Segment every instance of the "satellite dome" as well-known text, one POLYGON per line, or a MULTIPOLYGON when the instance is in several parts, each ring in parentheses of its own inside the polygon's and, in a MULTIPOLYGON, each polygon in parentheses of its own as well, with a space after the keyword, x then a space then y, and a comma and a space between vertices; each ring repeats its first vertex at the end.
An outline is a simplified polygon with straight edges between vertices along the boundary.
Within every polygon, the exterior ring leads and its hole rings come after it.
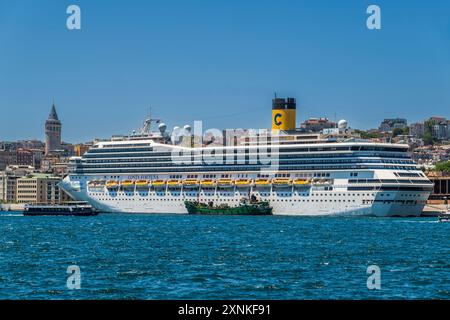
POLYGON ((187 132, 191 132, 191 126, 187 125, 186 125, 182 128, 187 132))
POLYGON ((342 119, 342 121, 341 119, 338 123, 338 128, 341 129, 346 129, 348 125, 348 124, 347 120, 342 119))
POLYGON ((160 124, 159 124, 158 128, 160 131, 161 132, 165 132, 167 128, 166 124, 162 123, 160 124))

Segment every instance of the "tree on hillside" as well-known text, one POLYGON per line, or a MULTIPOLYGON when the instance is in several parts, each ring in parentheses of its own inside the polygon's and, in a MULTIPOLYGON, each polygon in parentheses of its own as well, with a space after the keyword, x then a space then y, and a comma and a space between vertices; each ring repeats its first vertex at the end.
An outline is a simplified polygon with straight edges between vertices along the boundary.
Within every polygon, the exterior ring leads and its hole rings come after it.
POLYGON ((360 130, 355 130, 355 133, 360 134, 361 138, 364 139, 373 139, 382 137, 383 136, 379 133, 375 132, 371 132, 360 130))
POLYGON ((440 162, 436 163, 435 168, 436 171, 449 172, 450 172, 450 161, 445 161, 447 162, 440 162))
POLYGON ((408 135, 409 133, 409 128, 407 127, 405 128, 397 128, 393 129, 393 137, 396 137, 400 135, 408 135))
POLYGON ((433 137, 433 127, 436 123, 435 120, 431 119, 424 121, 424 137, 423 139, 425 144, 427 145, 431 145, 435 144, 437 140, 433 137))

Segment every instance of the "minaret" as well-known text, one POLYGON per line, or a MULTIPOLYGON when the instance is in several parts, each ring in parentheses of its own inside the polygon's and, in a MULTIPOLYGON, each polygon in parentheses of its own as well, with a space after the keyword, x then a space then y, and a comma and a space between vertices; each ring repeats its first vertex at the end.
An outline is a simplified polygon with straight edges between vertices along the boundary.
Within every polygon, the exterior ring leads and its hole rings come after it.
POLYGON ((55 106, 54 101, 52 105, 51 111, 48 118, 45 123, 45 132, 46 136, 45 151, 45 155, 49 155, 54 151, 61 149, 61 123, 58 117, 55 106))

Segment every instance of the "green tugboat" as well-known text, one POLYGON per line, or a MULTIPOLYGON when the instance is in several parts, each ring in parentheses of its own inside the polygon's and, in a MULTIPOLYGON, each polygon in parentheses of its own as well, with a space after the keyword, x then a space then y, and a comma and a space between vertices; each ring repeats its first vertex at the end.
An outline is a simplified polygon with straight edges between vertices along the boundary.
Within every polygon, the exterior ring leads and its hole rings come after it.
POLYGON ((272 207, 270 207, 269 203, 265 201, 255 201, 255 198, 250 201, 246 200, 242 200, 240 204, 235 207, 231 207, 225 204, 215 206, 211 203, 207 204, 199 203, 200 202, 185 201, 185 205, 187 210, 189 214, 208 215, 272 215, 272 207))

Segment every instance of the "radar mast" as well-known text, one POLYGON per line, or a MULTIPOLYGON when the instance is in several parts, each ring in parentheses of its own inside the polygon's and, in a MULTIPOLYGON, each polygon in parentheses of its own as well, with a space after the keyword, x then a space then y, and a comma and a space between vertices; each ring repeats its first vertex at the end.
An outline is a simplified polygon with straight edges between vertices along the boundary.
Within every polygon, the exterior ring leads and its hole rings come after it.
POLYGON ((152 118, 151 113, 152 109, 150 106, 148 115, 147 117, 143 123, 142 127, 139 129, 138 134, 141 135, 150 135, 151 133, 151 129, 152 123, 154 123, 159 124, 161 121, 161 119, 152 118))

